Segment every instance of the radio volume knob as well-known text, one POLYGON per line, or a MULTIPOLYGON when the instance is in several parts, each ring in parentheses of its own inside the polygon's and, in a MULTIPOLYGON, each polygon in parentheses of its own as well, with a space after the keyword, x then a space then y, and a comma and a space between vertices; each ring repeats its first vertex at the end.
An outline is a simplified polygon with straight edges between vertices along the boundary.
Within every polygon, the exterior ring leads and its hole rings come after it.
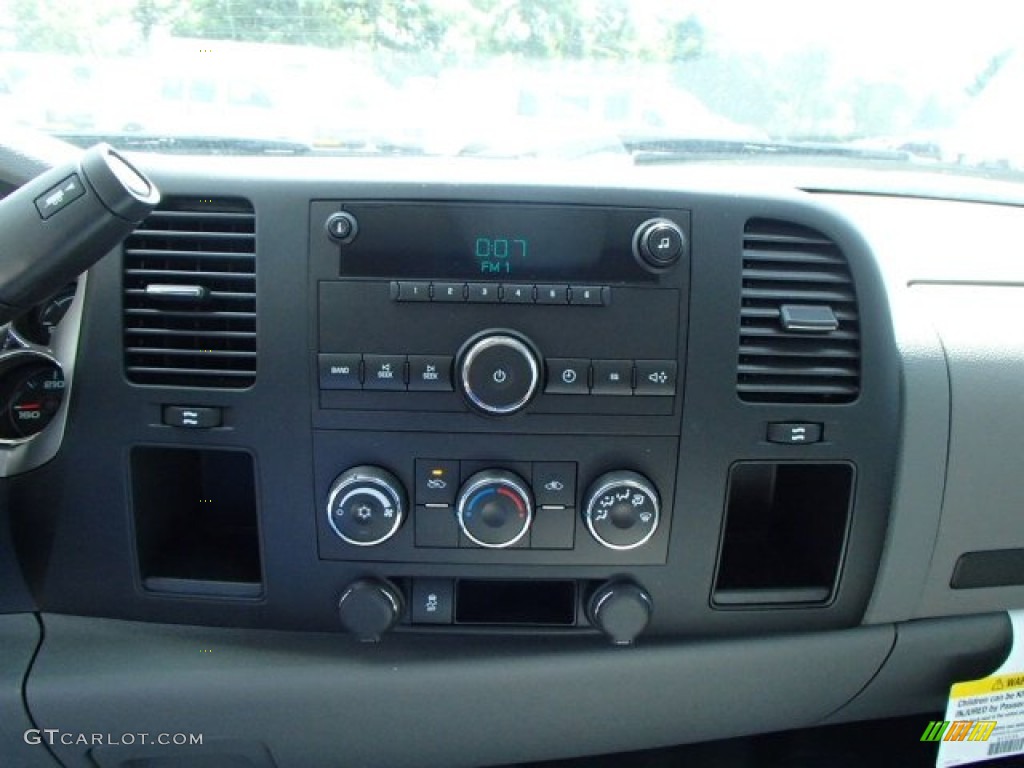
POLYGON ((584 519, 590 533, 601 545, 614 550, 630 550, 643 545, 653 536, 659 524, 660 508, 657 490, 649 480, 638 473, 624 470, 606 473, 598 478, 590 487, 585 498, 584 519))
POLYGON ((686 237, 679 225, 669 219, 655 218, 643 222, 635 231, 633 242, 634 255, 643 267, 651 271, 662 272, 675 265, 680 259, 686 248, 686 237))
POLYGON ((469 340, 459 357, 459 378, 462 391, 468 403, 477 410, 490 415, 510 415, 524 408, 537 393, 541 377, 541 363, 538 355, 525 340, 507 333, 492 333, 469 340))

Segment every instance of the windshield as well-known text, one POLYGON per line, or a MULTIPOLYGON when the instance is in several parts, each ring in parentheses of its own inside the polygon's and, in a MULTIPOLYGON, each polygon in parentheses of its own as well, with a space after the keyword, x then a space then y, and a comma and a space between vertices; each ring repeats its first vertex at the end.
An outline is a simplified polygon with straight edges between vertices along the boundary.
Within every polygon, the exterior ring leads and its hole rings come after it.
POLYGON ((134 150, 284 154, 381 154, 670 162, 711 157, 757 162, 783 157, 867 165, 907 165, 1015 179, 1024 171, 1023 57, 1020 44, 1024 6, 983 0, 934 5, 873 0, 856 3, 610 0, 146 0, 10 0, 0 6, 0 117, 84 144, 100 139, 134 150))

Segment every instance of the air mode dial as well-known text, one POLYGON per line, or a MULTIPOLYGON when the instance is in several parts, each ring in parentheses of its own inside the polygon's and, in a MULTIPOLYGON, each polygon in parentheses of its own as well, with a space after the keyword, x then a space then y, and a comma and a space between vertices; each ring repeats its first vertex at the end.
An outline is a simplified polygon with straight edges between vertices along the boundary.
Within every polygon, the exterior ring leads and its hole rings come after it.
POLYGON ((475 544, 489 548, 504 548, 514 545, 527 533, 532 521, 532 500, 529 487, 517 474, 503 470, 485 470, 472 475, 460 490, 457 501, 457 519, 463 534, 475 544))
POLYGON ((657 490, 648 479, 636 472, 622 470, 607 473, 599 477, 588 490, 585 503, 584 519, 591 534, 601 545, 614 550, 630 550, 643 545, 654 535, 659 522, 660 508, 657 490))

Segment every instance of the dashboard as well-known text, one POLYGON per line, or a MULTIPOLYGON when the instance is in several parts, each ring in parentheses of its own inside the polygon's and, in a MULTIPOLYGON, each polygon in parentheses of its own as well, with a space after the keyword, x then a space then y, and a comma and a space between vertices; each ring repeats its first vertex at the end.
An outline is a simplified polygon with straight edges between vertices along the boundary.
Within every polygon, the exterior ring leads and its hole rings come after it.
POLYGON ((6 444, 3 609, 6 742, 20 741, 25 764, 163 766, 170 749, 141 743, 25 745, 22 730, 52 727, 69 733, 204 732, 198 755, 239 765, 492 765, 654 747, 751 733, 941 709, 950 682, 983 675, 1005 657, 1012 636, 1005 612, 1024 597, 1024 535, 1017 491, 1020 266, 1004 256, 1022 219, 1015 206, 805 191, 732 172, 637 169, 617 177, 566 169, 535 174, 501 165, 138 156, 134 159, 162 192, 160 206, 114 251, 32 316, 53 326, 8 350, 51 367, 0 369, 14 426, 47 381, 61 381, 43 426, 6 444))

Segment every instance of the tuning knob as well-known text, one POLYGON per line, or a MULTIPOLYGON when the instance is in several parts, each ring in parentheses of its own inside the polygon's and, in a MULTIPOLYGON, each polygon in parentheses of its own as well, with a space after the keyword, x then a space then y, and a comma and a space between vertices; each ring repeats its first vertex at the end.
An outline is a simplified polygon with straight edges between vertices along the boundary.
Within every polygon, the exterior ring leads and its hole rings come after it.
POLYGON ((648 592, 632 581, 612 581, 604 584, 593 593, 588 605, 588 616, 592 624, 598 628, 616 645, 630 645, 646 629, 653 611, 653 604, 648 592))
POLYGON ((330 526, 337 535, 349 544, 366 547, 382 543, 395 534, 401 525, 405 506, 405 493, 401 482, 390 472, 375 466, 358 466, 345 471, 333 483, 328 493, 327 513, 330 526))
POLYGON ((591 534, 601 545, 614 550, 628 550, 643 546, 654 534, 659 524, 660 512, 658 493, 651 481, 636 472, 622 470, 607 473, 599 477, 590 487, 585 498, 584 520, 591 534))
POLYGON ((404 609, 404 601, 400 591, 391 583, 382 579, 366 578, 352 583, 343 591, 338 604, 339 616, 343 628, 359 640, 365 642, 376 642, 401 619, 404 609))
POLYGON ((670 219, 657 218, 644 221, 637 229, 634 235, 633 244, 634 257, 648 270, 659 272, 667 270, 678 262, 686 249, 686 236, 680 227, 670 219))
POLYGON ((532 500, 529 487, 517 474, 503 470, 485 470, 472 475, 460 490, 457 501, 457 519, 463 534, 475 544, 488 548, 504 548, 514 545, 526 534, 532 521, 532 500))

